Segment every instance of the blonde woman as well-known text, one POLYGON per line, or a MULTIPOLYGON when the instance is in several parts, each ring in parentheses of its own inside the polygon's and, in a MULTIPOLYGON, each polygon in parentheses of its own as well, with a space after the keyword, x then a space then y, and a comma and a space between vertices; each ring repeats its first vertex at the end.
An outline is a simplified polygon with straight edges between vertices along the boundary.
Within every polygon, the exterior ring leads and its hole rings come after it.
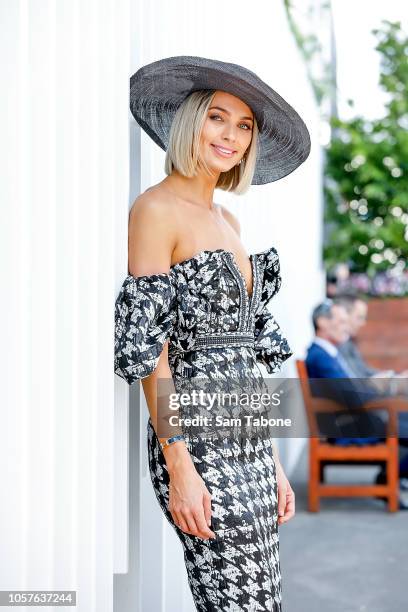
POLYGON ((238 438, 236 426, 214 426, 218 416, 238 413, 215 403, 208 412, 211 424, 199 432, 184 422, 189 409, 178 406, 176 428, 168 432, 158 425, 169 413, 168 396, 158 391, 160 381, 171 381, 170 391, 181 392, 194 383, 247 392, 265 390, 259 362, 272 374, 293 354, 270 310, 270 302, 281 286, 279 259, 274 246, 248 257, 241 242, 239 220, 225 208, 213 201, 216 187, 242 195, 251 185, 272 182, 290 173, 307 158, 311 146, 307 129, 296 111, 254 73, 238 65, 200 57, 181 56, 164 59, 143 67, 131 78, 131 110, 138 123, 166 152, 165 167, 166 177, 136 198, 129 215, 129 274, 124 280, 115 305, 115 372, 130 384, 141 378, 150 414, 147 427, 148 454, 151 479, 160 507, 180 538, 193 599, 198 611, 281 611, 282 599, 278 527, 295 515, 295 496, 282 468, 269 431, 253 427, 238 438))

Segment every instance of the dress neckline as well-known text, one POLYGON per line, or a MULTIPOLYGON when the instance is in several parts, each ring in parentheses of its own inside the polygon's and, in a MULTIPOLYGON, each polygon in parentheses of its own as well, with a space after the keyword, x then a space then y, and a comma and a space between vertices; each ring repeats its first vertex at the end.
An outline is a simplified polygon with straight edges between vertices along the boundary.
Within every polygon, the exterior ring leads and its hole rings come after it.
POLYGON ((230 259, 240 277, 247 295, 248 299, 251 299, 254 293, 255 288, 254 286, 255 282, 254 271, 256 258, 261 255, 265 255, 276 248, 272 246, 260 252, 248 254, 248 261, 250 262, 252 271, 252 292, 249 294, 246 280, 237 262, 234 252, 223 248, 213 249, 215 250, 207 249, 203 249, 192 256, 170 266, 170 270, 175 269, 197 259, 206 254, 211 255, 220 254, 229 256, 230 259))
POLYGON ((147 275, 141 275, 136 277, 128 273, 128 277, 134 280, 141 279, 145 279, 151 277, 170 278, 170 273, 199 258, 206 254, 211 255, 221 254, 228 256, 241 281, 241 283, 247 298, 252 303, 255 290, 256 277, 258 277, 256 263, 258 257, 265 255, 272 251, 276 251, 275 247, 271 246, 262 251, 249 254, 247 259, 250 261, 253 275, 252 282, 252 291, 250 296, 249 294, 245 278, 236 260, 235 255, 232 251, 223 248, 213 249, 203 249, 192 256, 174 264, 169 267, 169 272, 164 272, 154 273, 147 275))

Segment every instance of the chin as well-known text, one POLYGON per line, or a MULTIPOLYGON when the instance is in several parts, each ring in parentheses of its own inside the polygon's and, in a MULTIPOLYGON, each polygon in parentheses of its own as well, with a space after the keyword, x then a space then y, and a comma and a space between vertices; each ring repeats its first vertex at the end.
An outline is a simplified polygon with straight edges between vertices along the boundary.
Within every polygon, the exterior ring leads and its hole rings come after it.
POLYGON ((226 164, 220 163, 218 159, 216 161, 212 161, 212 163, 208 163, 208 166, 213 170, 221 173, 230 171, 234 166, 234 164, 226 164))

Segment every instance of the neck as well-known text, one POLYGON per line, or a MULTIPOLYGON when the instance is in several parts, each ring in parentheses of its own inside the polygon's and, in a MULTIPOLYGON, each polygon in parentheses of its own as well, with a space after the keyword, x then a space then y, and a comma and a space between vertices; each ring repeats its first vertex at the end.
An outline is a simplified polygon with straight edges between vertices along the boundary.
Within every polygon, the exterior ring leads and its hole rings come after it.
POLYGON ((335 346, 336 346, 336 343, 332 341, 330 337, 323 332, 316 332, 316 337, 323 339, 329 342, 335 346))
POLYGON ((174 189, 180 197, 184 198, 200 206, 209 210, 215 210, 215 206, 213 201, 215 188, 220 174, 218 171, 215 176, 209 176, 202 171, 198 171, 197 175, 193 177, 185 177, 176 170, 172 170, 174 171, 161 182, 166 185, 171 189, 174 189))

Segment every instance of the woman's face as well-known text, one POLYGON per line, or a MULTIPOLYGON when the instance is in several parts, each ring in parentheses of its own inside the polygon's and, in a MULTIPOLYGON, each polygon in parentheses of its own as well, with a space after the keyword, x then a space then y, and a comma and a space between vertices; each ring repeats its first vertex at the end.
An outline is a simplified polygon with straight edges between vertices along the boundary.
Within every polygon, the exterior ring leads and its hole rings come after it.
POLYGON ((200 146, 200 154, 210 169, 220 172, 227 172, 240 161, 251 142, 253 125, 253 113, 249 106, 237 97, 224 91, 217 91, 208 110, 201 135, 200 146))

